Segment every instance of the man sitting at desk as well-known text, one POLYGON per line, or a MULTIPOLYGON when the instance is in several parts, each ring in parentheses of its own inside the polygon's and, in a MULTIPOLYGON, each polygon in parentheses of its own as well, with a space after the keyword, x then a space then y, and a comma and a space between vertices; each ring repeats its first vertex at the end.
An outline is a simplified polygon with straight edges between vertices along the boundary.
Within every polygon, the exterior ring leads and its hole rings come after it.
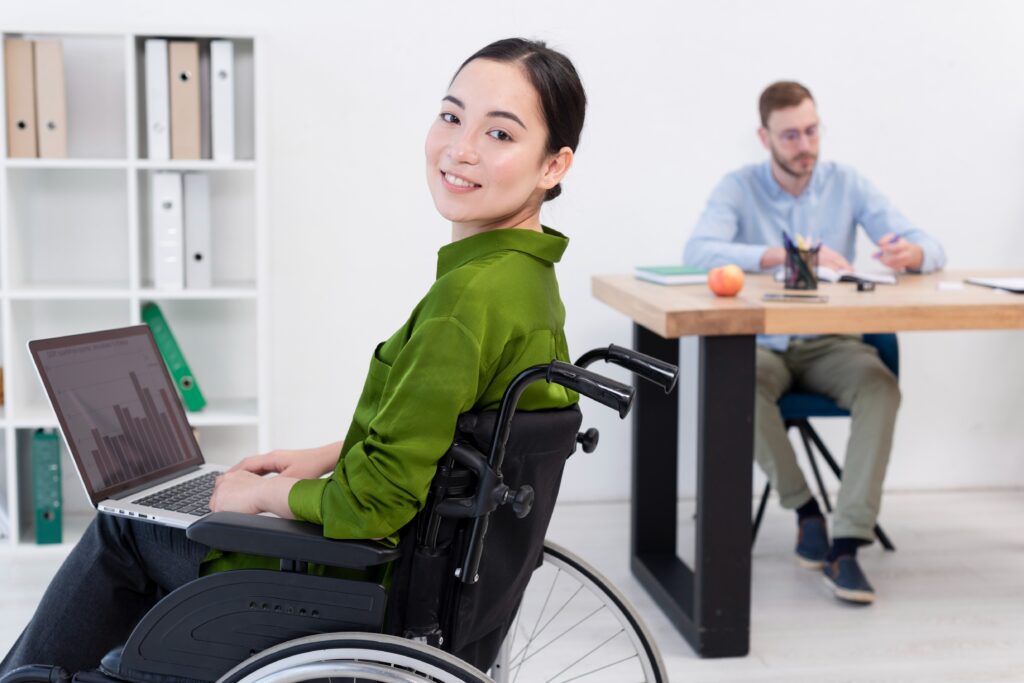
MULTIPOLYGON (((755 457, 779 494, 783 507, 796 510, 798 518, 797 560, 807 568, 822 568, 827 582, 837 598, 858 603, 872 603, 875 593, 856 560, 857 547, 872 543, 900 396, 896 378, 880 360, 875 349, 858 337, 839 335, 763 335, 758 337, 755 413, 755 457), (833 539, 829 545, 824 517, 798 465, 777 405, 778 398, 792 387, 827 395, 853 415, 844 472, 832 525, 833 539)), ((852 168, 827 161, 818 163, 820 124, 813 97, 807 88, 795 82, 777 82, 761 94, 759 138, 771 159, 731 172, 715 187, 684 251, 685 264, 706 268, 733 263, 748 271, 774 270, 784 264, 783 231, 822 240, 818 264, 840 271, 852 270, 857 225, 861 225, 878 245, 880 262, 897 271, 926 272, 942 268, 946 259, 941 245, 912 224, 852 168)))

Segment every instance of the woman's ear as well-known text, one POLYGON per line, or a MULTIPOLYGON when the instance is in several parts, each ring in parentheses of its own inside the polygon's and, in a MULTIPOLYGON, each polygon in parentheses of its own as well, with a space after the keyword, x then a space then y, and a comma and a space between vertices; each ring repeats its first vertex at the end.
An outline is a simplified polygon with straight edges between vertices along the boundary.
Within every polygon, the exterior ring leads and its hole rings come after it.
POLYGON ((543 172, 539 186, 546 191, 554 187, 559 184, 572 165, 574 157, 573 151, 568 147, 563 147, 557 152, 546 157, 544 161, 543 172))

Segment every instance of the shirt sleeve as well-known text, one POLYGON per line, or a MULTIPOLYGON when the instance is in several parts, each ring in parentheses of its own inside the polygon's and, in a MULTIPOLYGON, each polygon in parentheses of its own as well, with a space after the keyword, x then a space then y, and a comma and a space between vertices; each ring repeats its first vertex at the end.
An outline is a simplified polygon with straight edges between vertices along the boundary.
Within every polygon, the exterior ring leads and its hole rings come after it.
POLYGON ((348 449, 330 476, 324 479, 302 480, 293 485, 289 495, 289 505, 295 517, 323 525, 325 536, 333 538, 386 538, 401 529, 422 507, 439 460, 449 448, 454 435, 458 416, 474 406, 480 381, 481 347, 475 336, 455 318, 436 318, 418 324, 387 374, 377 411, 370 423, 365 438, 348 449))
POLYGON ((913 225, 898 209, 867 180, 857 174, 855 184, 857 195, 855 220, 864 228, 873 242, 878 243, 887 233, 894 233, 921 247, 923 252, 923 259, 920 272, 926 273, 943 268, 946 262, 945 252, 939 242, 922 230, 913 225))
POLYGON ((683 261, 686 265, 707 269, 728 264, 735 264, 745 271, 761 271, 761 259, 768 245, 743 244, 734 242, 739 229, 740 215, 744 192, 740 182, 732 176, 727 176, 714 189, 684 249, 683 261))

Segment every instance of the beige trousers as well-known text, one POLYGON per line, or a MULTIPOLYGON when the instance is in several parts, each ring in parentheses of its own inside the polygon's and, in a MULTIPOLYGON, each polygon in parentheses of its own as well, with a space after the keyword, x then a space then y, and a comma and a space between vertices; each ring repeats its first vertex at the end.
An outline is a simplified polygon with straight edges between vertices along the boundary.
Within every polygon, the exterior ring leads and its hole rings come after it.
POLYGON ((794 509, 808 502, 812 495, 796 458, 777 405, 778 398, 791 389, 825 394, 851 413, 852 420, 839 494, 832 521, 832 537, 853 537, 868 540, 874 540, 873 528, 879 514, 883 482, 890 454, 896 416, 901 397, 896 378, 880 359, 875 348, 865 343, 858 337, 830 335, 806 340, 794 339, 787 350, 781 353, 758 346, 756 363, 757 381, 755 408, 755 459, 768 476, 784 508, 794 509))

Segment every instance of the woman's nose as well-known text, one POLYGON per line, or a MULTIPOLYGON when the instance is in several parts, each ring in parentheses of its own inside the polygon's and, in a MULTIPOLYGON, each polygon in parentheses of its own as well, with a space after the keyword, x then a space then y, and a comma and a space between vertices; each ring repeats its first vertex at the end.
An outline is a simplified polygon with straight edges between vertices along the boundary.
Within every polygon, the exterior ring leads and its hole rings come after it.
POLYGON ((478 160, 477 152, 468 135, 462 135, 453 142, 449 148, 449 154, 453 161, 460 163, 475 164, 478 160))

